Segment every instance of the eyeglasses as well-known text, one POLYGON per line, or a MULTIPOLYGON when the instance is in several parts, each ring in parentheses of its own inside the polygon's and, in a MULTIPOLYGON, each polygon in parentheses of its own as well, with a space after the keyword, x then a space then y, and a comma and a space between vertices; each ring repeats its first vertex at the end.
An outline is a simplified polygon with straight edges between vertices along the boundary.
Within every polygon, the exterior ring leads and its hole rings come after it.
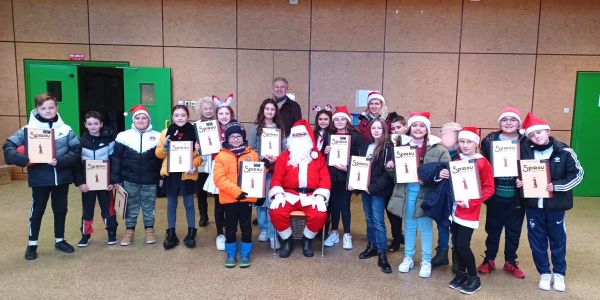
POLYGON ((231 135, 227 138, 230 140, 241 140, 244 138, 240 135, 231 135))
POLYGON ((512 117, 506 118, 507 117, 500 119, 500 122, 504 122, 505 123, 510 122, 514 123, 515 122, 519 122, 519 120, 515 118, 512 117))
POLYGON ((295 133, 291 135, 294 137, 302 137, 306 135, 306 132, 298 132, 300 133, 295 133))

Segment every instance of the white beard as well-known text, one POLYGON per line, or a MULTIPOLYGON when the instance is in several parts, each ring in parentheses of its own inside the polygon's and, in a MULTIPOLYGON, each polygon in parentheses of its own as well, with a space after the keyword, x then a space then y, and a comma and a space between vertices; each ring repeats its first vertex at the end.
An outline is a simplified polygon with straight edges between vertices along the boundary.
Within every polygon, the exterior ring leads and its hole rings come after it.
POLYGON ((313 144, 311 138, 307 135, 303 137, 294 137, 290 136, 287 140, 287 148, 290 152, 288 164, 293 167, 297 167, 301 162, 309 162, 312 160, 311 155, 313 144))

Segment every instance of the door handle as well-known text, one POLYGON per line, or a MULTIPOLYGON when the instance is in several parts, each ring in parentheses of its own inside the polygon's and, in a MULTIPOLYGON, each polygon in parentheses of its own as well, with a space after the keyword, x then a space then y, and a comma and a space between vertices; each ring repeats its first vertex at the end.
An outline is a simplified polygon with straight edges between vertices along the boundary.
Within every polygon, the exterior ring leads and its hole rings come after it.
POLYGON ((116 69, 132 70, 137 70, 140 68, 136 67, 132 67, 122 66, 117 66, 116 69))

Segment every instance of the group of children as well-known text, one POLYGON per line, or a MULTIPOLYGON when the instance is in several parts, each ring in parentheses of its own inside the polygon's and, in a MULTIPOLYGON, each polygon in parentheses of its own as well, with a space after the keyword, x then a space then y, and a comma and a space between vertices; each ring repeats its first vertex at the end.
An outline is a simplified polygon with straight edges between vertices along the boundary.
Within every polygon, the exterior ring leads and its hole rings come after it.
MULTIPOLYGON (((527 216, 528 238, 537 270, 540 275, 539 289, 565 291, 566 248, 565 211, 573 207, 572 189, 583 179, 583 171, 573 150, 551 136, 548 124, 530 112, 523 121, 517 109, 505 108, 498 117, 499 129, 481 140, 478 128, 449 123, 441 127, 439 137, 432 133, 429 112, 412 112, 408 119, 387 110, 384 96, 377 91, 368 95, 368 108, 359 117, 359 125, 355 127, 347 107, 314 107, 316 148, 327 156, 331 150, 329 142, 331 135, 347 135, 351 137, 350 154, 367 157, 371 161, 370 184, 366 191, 360 191, 367 227, 367 248, 359 254, 360 260, 378 256, 378 265, 384 273, 393 273, 385 253, 398 251, 404 243, 404 259, 397 269, 404 274, 414 268, 417 231, 421 240, 420 277, 428 278, 436 266, 449 264, 448 251, 451 245, 453 271, 457 274, 448 286, 466 294, 473 294, 482 287, 477 273, 491 273, 494 269, 501 231, 505 230, 505 263, 503 269, 519 279, 525 276, 518 266, 517 253, 523 219, 527 216), (492 141, 515 140, 520 146, 521 159, 549 159, 551 182, 545 189, 553 192, 552 198, 522 198, 520 192, 523 182, 515 177, 494 177, 490 162, 492 141), (475 161, 479 173, 481 194, 480 199, 454 199, 449 182, 448 162, 457 160, 475 161), (411 146, 415 148, 419 164, 419 183, 394 183, 394 146, 411 146), (473 233, 479 226, 480 209, 483 203, 487 204, 485 229, 487 234, 484 262, 477 268, 470 245, 473 233), (427 204, 434 198, 446 199, 450 205, 435 211, 427 204), (433 219, 437 223, 438 237, 436 254, 433 258, 433 219), (386 211, 391 226, 392 242, 388 247, 385 220, 386 211), (552 271, 548 257, 548 241, 552 258, 552 271)), ((56 159, 47 164, 31 164, 23 149, 26 138, 21 128, 4 143, 5 163, 28 168, 28 178, 33 200, 30 218, 29 242, 24 259, 36 259, 40 222, 50 196, 54 213, 56 249, 69 253, 75 250, 63 239, 69 184, 75 183, 82 193, 83 212, 79 247, 86 247, 93 231, 93 211, 97 197, 108 235, 107 244, 116 244, 117 222, 111 190, 122 187, 128 194, 124 231, 119 242, 123 247, 133 243, 138 214, 142 210, 146 244, 155 243, 154 216, 157 182, 162 181, 167 197, 167 227, 163 247, 168 250, 180 244, 175 229, 178 198, 183 197, 188 230, 183 242, 189 248, 195 248, 197 232, 195 222, 194 193, 198 193, 201 226, 207 226, 206 193, 214 194, 215 202, 214 218, 217 231, 216 248, 226 252, 225 267, 250 267, 252 251, 252 206, 256 207, 260 232, 257 239, 262 242, 271 241, 271 248, 277 249, 279 244, 268 214, 271 199, 251 199, 238 184, 239 163, 243 161, 263 161, 267 169, 266 196, 276 156, 260 155, 260 139, 264 128, 277 128, 286 133, 277 101, 264 99, 248 136, 242 124, 236 121, 231 106, 232 94, 224 102, 216 97, 201 102, 201 121, 215 120, 220 129, 222 148, 218 154, 200 156, 200 148, 186 106, 177 105, 172 108, 172 124, 160 133, 152 129, 149 112, 142 104, 131 108, 133 127, 115 136, 103 123, 102 114, 92 111, 84 115, 85 132, 79 140, 58 114, 56 99, 48 94, 37 95, 27 128, 55 129, 56 159), (182 173, 167 172, 168 147, 171 141, 193 141, 195 146, 192 169, 182 173), (110 184, 105 191, 90 191, 85 183, 82 161, 90 159, 110 160, 110 184), (237 224, 242 232, 239 248, 236 239, 237 224)), ((328 206, 331 228, 323 243, 330 247, 340 242, 339 223, 341 216, 343 227, 342 248, 352 249, 350 201, 353 193, 360 192, 347 185, 348 165, 329 166, 332 195, 328 206)), ((281 151, 285 144, 285 134, 281 134, 281 151)))

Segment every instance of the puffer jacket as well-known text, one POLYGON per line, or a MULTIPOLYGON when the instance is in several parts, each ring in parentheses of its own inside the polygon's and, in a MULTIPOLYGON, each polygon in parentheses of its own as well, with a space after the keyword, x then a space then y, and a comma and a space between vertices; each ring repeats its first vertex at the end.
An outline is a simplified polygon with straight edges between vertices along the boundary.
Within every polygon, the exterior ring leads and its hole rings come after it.
POLYGON ((84 160, 109 160, 114 150, 114 143, 115 135, 110 127, 106 127, 101 130, 99 136, 93 136, 86 132, 81 136, 80 141, 82 150, 81 155, 81 160, 75 165, 74 184, 78 186, 85 183, 84 160))
MULTIPOLYGON (((217 155, 214 162, 214 182, 219 191, 219 200, 220 204, 229 204, 237 202, 236 198, 241 195, 242 191, 240 186, 238 184, 238 178, 240 163, 244 161, 251 161, 258 162, 259 160, 257 153, 248 145, 246 149, 240 157, 236 157, 234 153, 223 147, 217 155)), ((256 202, 256 198, 247 198, 240 201, 241 202, 256 202)))
MULTIPOLYGON (((160 171, 160 176, 168 176, 169 174, 167 171, 168 159, 168 155, 167 151, 165 151, 164 147, 166 136, 167 129, 164 129, 160 134, 159 142, 155 149, 155 156, 162 160, 162 165, 160 171)), ((190 180, 197 181, 198 177, 198 167, 202 163, 202 159, 198 152, 194 150, 193 153, 193 161, 194 169, 193 167, 194 172, 190 174, 188 173, 182 173, 181 180, 190 180)))
MULTIPOLYGON (((404 183, 396 183, 394 187, 393 192, 387 207, 388 211, 395 215, 403 218, 405 212, 407 189, 408 191, 408 184, 404 183)), ((429 142, 428 148, 425 152, 422 164, 437 162, 449 162, 451 159, 447 149, 439 143, 440 139, 430 134, 428 144, 429 142)), ((413 217, 417 218, 425 216, 425 212, 422 208, 422 204, 426 195, 430 193, 435 188, 434 184, 423 184, 420 189, 417 198, 415 212, 413 217)), ((392 174, 394 173, 394 169, 387 169, 392 174)))
POLYGON ((161 161, 155 156, 155 149, 159 139, 159 133, 153 130, 151 124, 146 130, 142 131, 132 128, 118 134, 115 140, 115 148, 111 160, 111 184, 120 184, 124 181, 140 184, 157 184, 160 178, 161 161))
MULTIPOLYGON (((29 160, 26 154, 21 154, 17 152, 17 148, 25 144, 26 140, 25 131, 25 127, 20 129, 7 139, 3 147, 5 160, 6 164, 13 164, 22 167, 27 167, 29 187, 54 186, 73 183, 73 166, 80 160, 81 148, 79 141, 70 126, 66 125, 57 113, 58 120, 51 125, 54 130, 55 146, 55 152, 57 163, 55 167, 48 164, 33 164, 28 166, 29 160)), ((26 127, 33 128, 50 129, 50 123, 44 123, 39 121, 36 117, 37 113, 33 110, 30 115, 29 121, 26 127)))

